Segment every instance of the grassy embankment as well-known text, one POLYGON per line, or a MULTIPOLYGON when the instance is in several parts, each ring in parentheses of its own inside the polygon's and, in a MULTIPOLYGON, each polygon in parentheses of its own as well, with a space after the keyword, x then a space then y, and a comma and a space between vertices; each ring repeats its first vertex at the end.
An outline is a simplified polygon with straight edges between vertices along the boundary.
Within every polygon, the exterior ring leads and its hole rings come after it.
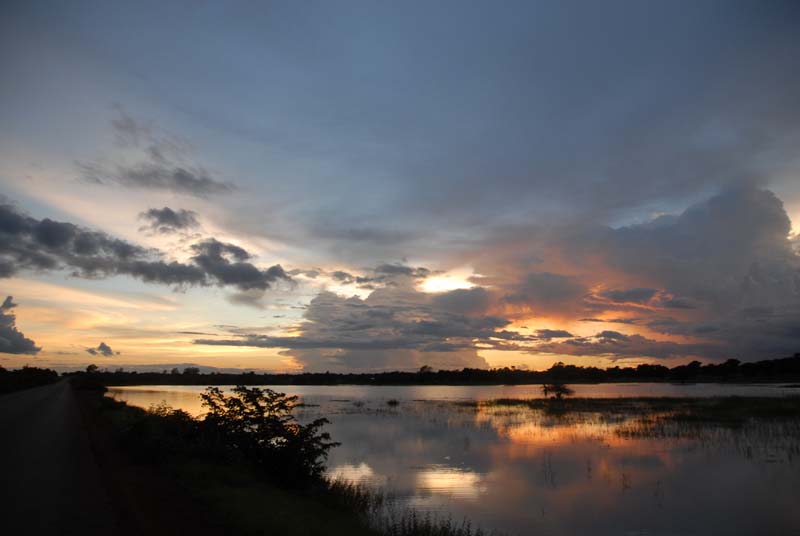
POLYGON ((131 465, 153 471, 173 485, 177 485, 203 513, 206 522, 229 534, 307 536, 317 535, 430 536, 480 536, 483 532, 472 528, 467 522, 457 523, 447 519, 434 519, 416 514, 413 510, 392 508, 385 497, 355 486, 320 478, 294 486, 272 481, 260 467, 244 458, 232 459, 204 446, 196 437, 197 420, 182 412, 165 407, 156 407, 145 410, 103 396, 101 387, 83 396, 98 424, 131 465))

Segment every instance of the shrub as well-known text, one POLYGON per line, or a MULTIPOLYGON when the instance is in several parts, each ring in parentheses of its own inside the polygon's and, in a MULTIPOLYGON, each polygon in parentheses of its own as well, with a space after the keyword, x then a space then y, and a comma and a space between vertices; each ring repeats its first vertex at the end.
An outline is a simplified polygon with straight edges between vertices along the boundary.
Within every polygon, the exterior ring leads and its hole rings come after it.
POLYGON ((284 484, 301 485, 321 478, 329 449, 339 444, 332 441, 329 434, 320 430, 329 420, 321 418, 304 425, 297 422, 291 412, 297 404, 297 397, 283 394, 265 388, 238 386, 233 389, 233 395, 227 395, 216 387, 208 387, 201 396, 203 405, 208 411, 201 424, 205 439, 224 452, 242 457, 254 463, 271 477, 284 484))
POLYGON ((562 383, 553 383, 549 384, 543 384, 541 387, 543 395, 546 397, 550 396, 550 397, 555 399, 560 400, 567 396, 574 394, 574 391, 566 385, 562 383))

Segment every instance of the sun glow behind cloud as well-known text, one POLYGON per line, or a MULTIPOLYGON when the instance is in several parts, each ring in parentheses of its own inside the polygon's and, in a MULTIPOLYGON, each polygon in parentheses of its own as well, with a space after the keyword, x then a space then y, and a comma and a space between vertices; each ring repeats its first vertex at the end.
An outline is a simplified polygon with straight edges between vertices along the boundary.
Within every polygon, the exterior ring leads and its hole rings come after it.
POLYGON ((446 292, 454 290, 473 288, 475 285, 468 280, 475 274, 471 270, 467 269, 461 269, 427 278, 421 283, 420 288, 423 292, 432 293, 446 292))
POLYGON ((800 188, 797 180, 800 78, 792 68, 795 33, 786 10, 697 6, 602 9, 583 19, 556 2, 549 8, 442 10, 427 10, 421 26, 416 7, 378 7, 369 21, 387 21, 378 48, 349 39, 363 33, 362 22, 334 9, 311 13, 303 7, 281 10, 268 43, 232 17, 223 24, 215 10, 196 12, 178 41, 168 20, 184 17, 180 8, 166 6, 158 21, 136 17, 136 7, 79 11, 60 3, 48 16, 20 4, 3 23, 32 30, 8 33, 7 77, 17 82, 1 92, 0 205, 8 201, 10 218, 0 218, 0 300, 13 295, 16 328, 43 349, 35 356, 8 353, 4 363, 23 364, 32 359, 85 365, 101 341, 113 347, 125 364, 152 362, 295 369, 315 362, 382 371, 384 365, 412 370, 424 364, 548 367, 556 360, 583 365, 772 357, 796 352, 797 274, 800 267, 800 188), (142 257, 134 261, 115 249, 99 256, 68 238, 77 229, 84 239, 122 240, 142 257), (151 227, 148 212, 193 213, 192 224, 151 227), (210 239, 246 250, 246 262, 210 254, 202 242, 210 239), (558 51, 594 51, 589 70, 564 61, 558 51), (91 41, 120 60, 100 65, 80 43, 91 41), (260 336, 288 337, 287 348, 242 346, 260 336), (206 71, 227 71, 232 54, 243 62, 229 79, 205 80, 206 71), (646 35, 616 30, 649 24, 655 8, 662 23, 646 35), (158 95, 191 94, 191 114, 158 95), (466 54, 472 69, 441 68, 466 54), (603 99, 586 79, 603 72, 603 99), (233 340, 231 346, 206 347, 195 340, 233 340), (290 277, 266 277, 261 273, 279 265, 290 277), (404 66, 402 99, 397 94, 397 65, 404 66), (607 47, 596 47, 595 31, 610 36, 607 47), (327 29, 308 40, 301 30, 318 26, 327 29), (519 93, 518 87, 538 87, 535 100, 519 93), (276 77, 286 82, 282 91, 272 91, 276 77), (131 78, 126 66, 134 64, 141 76, 131 78), (721 93, 726 99, 686 98, 721 93), (631 73, 648 83, 630 85, 631 73), (219 41, 232 53, 219 55, 219 41), (541 85, 541 71, 554 83, 541 85))

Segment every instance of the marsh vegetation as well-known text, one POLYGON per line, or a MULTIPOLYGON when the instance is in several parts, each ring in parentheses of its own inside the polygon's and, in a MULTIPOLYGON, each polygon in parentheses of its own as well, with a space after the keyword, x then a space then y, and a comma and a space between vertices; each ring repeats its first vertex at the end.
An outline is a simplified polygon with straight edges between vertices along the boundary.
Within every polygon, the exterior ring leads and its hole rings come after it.
POLYGON ((211 386, 200 395, 205 414, 199 418, 162 402, 153 404, 145 410, 107 397, 98 400, 98 410, 111 425, 117 441, 136 462, 155 466, 181 482, 214 513, 217 519, 233 533, 250 534, 354 534, 398 536, 478 536, 486 534, 466 521, 455 522, 451 516, 429 512, 420 514, 383 492, 346 479, 335 478, 325 473, 328 451, 338 445, 324 429, 328 419, 320 417, 300 423, 294 412, 319 406, 299 404, 296 397, 266 389, 238 386, 228 393, 211 386))
MULTIPOLYGON (((300 396, 293 412, 303 425, 324 417, 331 421, 324 428, 340 446, 330 449, 323 478, 347 491, 345 503, 357 511, 368 512, 372 530, 393 534, 451 534, 424 531, 427 523, 450 530, 482 527, 510 534, 548 533, 553 534, 615 534, 625 530, 658 532, 670 529, 693 535, 706 532, 780 533, 800 524, 800 516, 789 500, 800 481, 800 400, 792 389, 766 386, 705 386, 706 392, 747 394, 743 396, 697 397, 694 386, 626 385, 575 386, 575 397, 545 400, 537 387, 302 387, 293 392, 300 396), (668 397, 621 396, 640 393, 673 393, 668 397), (387 406, 388 400, 397 400, 398 406, 387 406)), ((161 387, 114 390, 117 395, 144 406, 162 400, 201 415, 199 388, 161 387)))

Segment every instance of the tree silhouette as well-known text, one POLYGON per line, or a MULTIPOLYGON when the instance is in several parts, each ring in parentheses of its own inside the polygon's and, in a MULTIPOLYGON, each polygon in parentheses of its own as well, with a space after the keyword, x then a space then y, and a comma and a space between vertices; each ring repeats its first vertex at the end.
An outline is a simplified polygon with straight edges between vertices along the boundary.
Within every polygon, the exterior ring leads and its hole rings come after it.
POLYGON ((558 382, 549 383, 542 384, 541 389, 544 396, 559 400, 560 400, 567 396, 574 394, 574 391, 565 384, 558 382))
POLYGON ((299 484, 322 477, 329 449, 339 444, 331 441, 329 433, 319 431, 329 420, 321 418, 304 425, 297 422, 292 413, 298 398, 264 388, 238 386, 233 389, 233 395, 227 395, 216 387, 208 387, 201 396, 203 405, 208 411, 202 423, 206 432, 218 446, 252 461, 271 476, 287 484, 299 484))

